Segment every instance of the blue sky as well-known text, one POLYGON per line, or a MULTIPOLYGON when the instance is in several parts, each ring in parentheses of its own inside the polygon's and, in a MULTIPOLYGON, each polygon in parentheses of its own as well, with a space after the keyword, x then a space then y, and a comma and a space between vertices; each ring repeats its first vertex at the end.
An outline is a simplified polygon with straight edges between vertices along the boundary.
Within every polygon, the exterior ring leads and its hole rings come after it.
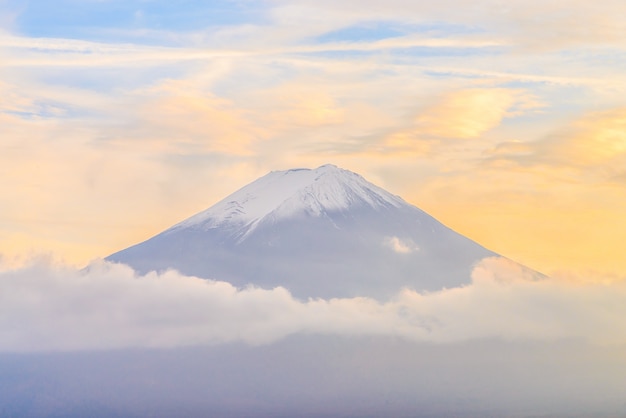
POLYGON ((29 0, 31 1, 13 2, 11 9, 18 12, 16 23, 17 29, 26 36, 41 37, 54 37, 97 40, 112 39, 119 41, 151 41, 139 33, 146 30, 180 32, 190 32, 220 26, 252 23, 256 24, 263 21, 263 9, 258 6, 262 3, 227 1, 119 1, 115 0, 97 1, 63 0, 59 1, 29 0))

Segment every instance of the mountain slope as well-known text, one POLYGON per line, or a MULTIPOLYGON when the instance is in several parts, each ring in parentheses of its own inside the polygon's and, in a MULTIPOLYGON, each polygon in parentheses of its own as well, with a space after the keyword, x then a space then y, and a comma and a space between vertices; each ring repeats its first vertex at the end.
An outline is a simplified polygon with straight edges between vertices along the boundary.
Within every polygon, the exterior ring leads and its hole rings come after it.
POLYGON ((335 297, 368 296, 384 299, 404 287, 422 290, 435 290, 469 283, 472 266, 482 258, 497 255, 448 228, 418 208, 368 182, 357 174, 328 164, 313 170, 303 169, 271 172, 232 194, 205 211, 199 213, 144 242, 109 256, 109 260, 128 264, 141 272, 173 268, 185 274, 228 281, 238 286, 252 284, 263 287, 285 286, 297 297, 335 297))

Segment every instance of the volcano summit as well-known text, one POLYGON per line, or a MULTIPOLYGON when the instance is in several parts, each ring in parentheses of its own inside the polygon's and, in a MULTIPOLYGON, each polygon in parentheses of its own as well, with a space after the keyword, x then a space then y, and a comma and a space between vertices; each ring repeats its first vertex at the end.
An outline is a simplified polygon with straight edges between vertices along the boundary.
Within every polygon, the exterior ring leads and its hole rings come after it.
POLYGON ((358 174, 328 164, 315 169, 297 169, 271 172, 237 191, 211 207, 179 223, 146 241, 111 255, 107 260, 128 264, 141 273, 156 270, 175 269, 187 275, 226 281, 240 287, 250 284, 265 288, 284 286, 297 298, 367 296, 384 299, 404 287, 420 290, 436 290, 468 284, 473 266, 483 258, 497 255, 445 226, 423 211, 364 179, 358 174))

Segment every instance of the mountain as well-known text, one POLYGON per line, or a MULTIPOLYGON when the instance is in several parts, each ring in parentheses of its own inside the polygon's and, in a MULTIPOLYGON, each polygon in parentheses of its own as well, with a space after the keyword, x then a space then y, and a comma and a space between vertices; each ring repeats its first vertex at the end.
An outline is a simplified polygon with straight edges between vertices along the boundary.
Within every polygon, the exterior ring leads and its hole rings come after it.
POLYGON ((107 260, 128 264, 141 273, 172 268, 188 275, 227 281, 239 287, 251 284, 266 288, 283 286, 299 298, 368 296, 378 298, 386 298, 404 287, 430 291, 459 286, 470 282, 470 274, 474 265, 483 258, 497 255, 448 228, 423 211, 364 179, 357 174, 329 164, 315 169, 297 169, 271 172, 232 194, 208 209, 185 220, 146 241, 111 255, 107 260))

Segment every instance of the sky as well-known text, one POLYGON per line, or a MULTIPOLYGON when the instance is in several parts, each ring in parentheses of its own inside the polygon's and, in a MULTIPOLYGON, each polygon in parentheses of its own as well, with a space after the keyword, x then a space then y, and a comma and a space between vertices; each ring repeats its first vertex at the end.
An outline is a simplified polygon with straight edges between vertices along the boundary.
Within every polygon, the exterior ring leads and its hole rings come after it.
POLYGON ((202 210, 269 171, 331 163, 356 172, 430 213, 448 226, 499 253, 545 273, 594 276, 601 280, 624 277, 626 270, 621 241, 626 234, 626 176, 625 37, 623 4, 620 0, 570 1, 390 1, 225 0, 221 1, 0 0, 0 251, 6 262, 46 252, 78 266, 141 241, 202 210))
POLYGON ((401 416, 418 408, 446 408, 440 416, 518 411, 518 416, 558 416, 623 415, 626 271, 623 243, 626 226, 626 10, 622 0, 436 0, 211 0, 0 0, 0 370, 0 413, 18 416, 88 416, 93 406, 120 407, 118 416, 159 416, 154 408, 167 401, 172 409, 198 406, 199 417, 218 404, 230 412, 249 407, 275 417, 277 404, 288 417, 304 405, 313 416, 333 416, 379 412, 378 416, 401 416), (227 283, 188 277, 174 272, 139 274, 128 267, 102 261, 103 257, 146 239, 213 204, 269 171, 329 164, 355 171, 491 250, 551 277, 537 281, 506 258, 487 258, 475 267, 470 285, 432 292, 403 289, 390 298, 297 299, 286 289, 236 288, 227 283), (198 389, 215 388, 210 396, 198 389))

